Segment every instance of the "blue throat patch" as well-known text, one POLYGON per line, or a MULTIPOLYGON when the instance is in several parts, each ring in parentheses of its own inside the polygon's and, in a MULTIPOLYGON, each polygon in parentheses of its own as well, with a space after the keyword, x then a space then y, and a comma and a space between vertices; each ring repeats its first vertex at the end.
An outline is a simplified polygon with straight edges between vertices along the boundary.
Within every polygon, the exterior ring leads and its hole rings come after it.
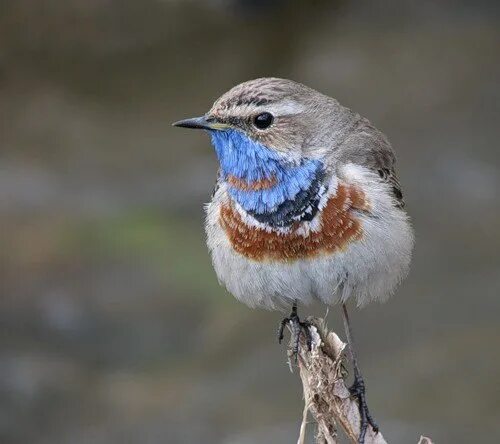
POLYGON ((232 176, 248 184, 264 180, 270 181, 272 185, 263 189, 255 190, 238 188, 228 183, 228 189, 231 197, 239 203, 241 207, 252 215, 258 220, 276 226, 285 226, 290 224, 302 214, 309 218, 315 214, 319 200, 319 195, 324 175, 324 167, 322 162, 316 159, 303 158, 298 162, 251 139, 239 130, 231 130, 221 131, 211 131, 211 137, 221 168, 221 179, 227 182, 228 177, 232 176))

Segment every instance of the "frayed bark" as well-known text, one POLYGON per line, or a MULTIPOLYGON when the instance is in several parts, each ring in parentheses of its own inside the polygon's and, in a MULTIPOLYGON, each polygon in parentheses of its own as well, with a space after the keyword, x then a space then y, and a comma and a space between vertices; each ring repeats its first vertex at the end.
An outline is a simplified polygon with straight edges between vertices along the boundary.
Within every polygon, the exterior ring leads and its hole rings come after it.
MULTIPOLYGON (((360 415, 357 400, 352 398, 345 383, 347 372, 344 366, 346 344, 333 332, 327 330, 322 319, 314 318, 309 318, 312 343, 311 352, 307 347, 302 337, 297 361, 302 382, 305 406, 298 440, 298 444, 305 444, 305 433, 309 411, 317 425, 316 438, 316 444, 337 444, 339 429, 345 434, 352 443, 357 443, 360 430, 360 415)), ((365 438, 365 444, 388 444, 381 432, 375 433, 369 424, 365 438)), ((433 444, 429 438, 421 437, 418 444, 433 444)))

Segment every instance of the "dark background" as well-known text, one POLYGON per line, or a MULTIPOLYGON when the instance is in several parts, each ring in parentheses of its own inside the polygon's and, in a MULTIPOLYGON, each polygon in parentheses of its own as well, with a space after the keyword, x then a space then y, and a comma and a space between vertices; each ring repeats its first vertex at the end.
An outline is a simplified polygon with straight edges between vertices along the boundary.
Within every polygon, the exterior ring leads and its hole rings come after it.
MULTIPOLYGON (((238 82, 269 74, 296 79, 332 96, 369 118, 388 135, 397 151, 402 184, 418 238, 410 275, 390 303, 370 306, 352 315, 361 363, 368 385, 368 401, 388 441, 394 443, 415 443, 420 433, 432 436, 437 443, 497 442, 500 407, 499 379, 500 240, 499 97, 499 12, 496 1, 301 1, 59 0, 18 0, 0 2, 0 442, 4 444, 105 443, 296 443, 302 410, 300 382, 286 367, 284 349, 275 343, 275 330, 281 314, 249 309, 238 303, 217 284, 204 241, 202 204, 209 199, 217 166, 207 135, 171 128, 171 121, 204 113, 218 96, 238 82)), ((328 315, 329 325, 341 333, 342 329, 336 307, 328 315)), ((325 314, 320 305, 305 312, 325 314)))

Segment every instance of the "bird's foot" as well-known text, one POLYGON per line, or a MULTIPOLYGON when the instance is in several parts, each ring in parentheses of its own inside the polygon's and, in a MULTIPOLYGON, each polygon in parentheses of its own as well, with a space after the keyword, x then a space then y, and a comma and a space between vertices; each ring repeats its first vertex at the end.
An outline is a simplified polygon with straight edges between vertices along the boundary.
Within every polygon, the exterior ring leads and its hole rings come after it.
POLYGON ((360 414, 360 432, 358 440, 358 444, 364 444, 366 432, 369 424, 372 427, 374 432, 378 434, 379 428, 370 414, 366 401, 366 393, 365 384, 363 378, 359 374, 355 376, 354 381, 352 385, 349 389, 351 396, 357 397, 360 414))
POLYGON ((300 343, 300 337, 301 333, 304 333, 308 350, 310 351, 312 347, 312 337, 309 328, 311 324, 307 321, 301 321, 297 312, 297 305, 294 304, 290 315, 282 320, 278 332, 278 341, 280 345, 284 337, 284 329, 287 324, 290 324, 291 336, 291 354, 297 363, 298 354, 300 343))

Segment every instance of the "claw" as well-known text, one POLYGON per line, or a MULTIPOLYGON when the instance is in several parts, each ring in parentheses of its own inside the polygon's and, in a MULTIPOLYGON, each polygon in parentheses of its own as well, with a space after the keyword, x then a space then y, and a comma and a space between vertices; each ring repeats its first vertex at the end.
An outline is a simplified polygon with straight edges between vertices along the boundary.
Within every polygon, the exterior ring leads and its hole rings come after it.
POLYGON ((360 414, 360 432, 358 440, 358 444, 364 444, 366 432, 369 424, 371 425, 375 433, 378 433, 379 429, 373 418, 370 414, 366 401, 366 391, 364 381, 360 375, 356 375, 354 381, 352 385, 349 389, 350 394, 358 399, 358 402, 360 414))
POLYGON ((290 320, 290 318, 284 318, 281 322, 278 331, 278 340, 279 344, 281 344, 284 337, 284 329, 286 325, 290 320))
POLYGON ((284 329, 287 324, 290 324, 292 349, 291 347, 292 356, 295 358, 295 362, 297 362, 300 343, 300 337, 301 333, 305 334, 306 341, 309 352, 312 347, 312 337, 309 329, 310 323, 306 321, 301 321, 297 313, 297 305, 295 302, 292 307, 292 313, 281 321, 278 331, 278 341, 280 345, 284 337, 284 329))

